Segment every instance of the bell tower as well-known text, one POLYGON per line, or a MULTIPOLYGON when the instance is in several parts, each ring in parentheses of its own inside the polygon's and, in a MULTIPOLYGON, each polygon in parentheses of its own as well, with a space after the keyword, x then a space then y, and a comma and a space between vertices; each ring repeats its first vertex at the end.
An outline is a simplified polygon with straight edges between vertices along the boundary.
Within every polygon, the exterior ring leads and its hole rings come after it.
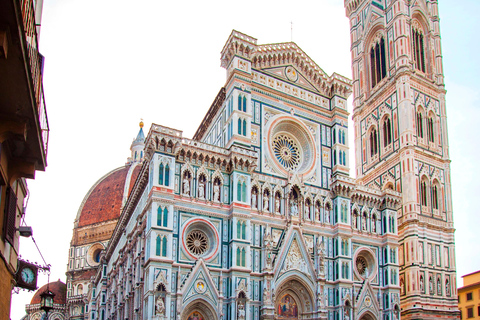
POLYGON ((403 206, 399 209, 397 223, 400 247, 399 251, 401 306, 401 319, 457 319, 459 315, 457 306, 454 231, 452 209, 449 152, 447 131, 444 81, 437 0, 345 0, 346 14, 350 21, 354 105, 353 118, 355 126, 356 175, 359 183, 380 190, 391 188, 403 194, 403 206))

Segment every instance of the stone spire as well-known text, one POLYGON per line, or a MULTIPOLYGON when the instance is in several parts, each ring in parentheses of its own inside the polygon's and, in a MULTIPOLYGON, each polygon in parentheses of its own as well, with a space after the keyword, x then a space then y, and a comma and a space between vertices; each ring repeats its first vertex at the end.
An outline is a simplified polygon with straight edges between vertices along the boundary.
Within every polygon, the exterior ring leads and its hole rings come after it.
POLYGON ((136 138, 133 141, 130 148, 131 152, 131 157, 128 162, 139 162, 143 161, 144 156, 145 136, 143 130, 143 128, 144 124, 142 120, 139 124, 140 128, 136 138))

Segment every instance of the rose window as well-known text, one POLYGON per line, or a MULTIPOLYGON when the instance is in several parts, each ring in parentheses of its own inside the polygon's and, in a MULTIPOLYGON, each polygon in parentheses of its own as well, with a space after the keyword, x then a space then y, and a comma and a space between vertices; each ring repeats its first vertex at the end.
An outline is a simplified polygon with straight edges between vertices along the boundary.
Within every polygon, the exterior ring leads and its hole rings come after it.
POLYGON ((360 275, 364 276, 367 269, 368 264, 365 258, 361 256, 358 256, 356 260, 356 266, 357 270, 360 275))
POLYGON ((206 234, 202 231, 200 230, 193 230, 187 235, 186 240, 186 245, 188 249, 193 255, 198 256, 202 255, 203 254, 207 251, 208 247, 208 238, 206 234))
POLYGON ((274 154, 276 159, 282 166, 288 170, 294 170, 299 166, 300 162, 300 151, 298 146, 296 142, 291 138, 287 136, 282 134, 275 137, 272 143, 274 154))

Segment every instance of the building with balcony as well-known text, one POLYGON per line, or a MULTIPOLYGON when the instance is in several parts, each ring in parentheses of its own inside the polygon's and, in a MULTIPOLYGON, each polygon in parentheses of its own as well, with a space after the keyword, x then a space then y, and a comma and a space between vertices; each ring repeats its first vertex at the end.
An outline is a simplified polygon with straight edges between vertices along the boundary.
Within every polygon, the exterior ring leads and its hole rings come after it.
POLYGON ((40 24, 42 1, 24 0, 8 0, 0 2, 0 228, 1 232, 0 243, 0 311, 0 320, 9 319, 11 296, 11 292, 15 284, 15 275, 17 271, 17 258, 19 254, 18 228, 24 211, 24 200, 27 191, 25 178, 33 179, 37 170, 45 170, 47 163, 47 151, 49 130, 46 109, 44 101, 42 76, 43 58, 38 51, 38 25, 40 24))
POLYGON ((475 272, 462 276, 463 282, 463 286, 457 289, 458 297, 458 307, 460 311, 460 319, 480 319, 480 270, 475 272))

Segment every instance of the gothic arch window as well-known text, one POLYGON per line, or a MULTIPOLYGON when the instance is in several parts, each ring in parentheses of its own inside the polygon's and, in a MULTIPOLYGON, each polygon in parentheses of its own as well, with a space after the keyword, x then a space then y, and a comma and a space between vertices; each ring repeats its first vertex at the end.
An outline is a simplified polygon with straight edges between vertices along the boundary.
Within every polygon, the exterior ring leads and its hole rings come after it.
POLYGON ((162 162, 159 167, 159 185, 163 185, 164 183, 164 166, 162 162))
POLYGON ((382 79, 386 77, 386 63, 385 46, 385 42, 383 36, 380 36, 372 45, 370 51, 370 59, 371 81, 371 87, 374 88, 382 79))
POLYGON ((377 131, 375 127, 372 127, 369 132, 369 143, 370 157, 374 157, 378 152, 378 138, 377 131))
POLYGON ((423 31, 419 24, 417 20, 413 20, 412 27, 412 50, 413 54, 414 66, 416 69, 421 71, 425 73, 425 55, 424 38, 423 31))
POLYGON ((430 114, 427 120, 427 133, 428 141, 433 143, 435 139, 434 138, 435 131, 434 130, 434 125, 435 121, 434 119, 434 115, 430 114))
POLYGON ((239 220, 238 222, 237 220, 237 238, 244 240, 246 239, 246 222, 244 221, 239 220))
POLYGON ((242 133, 242 119, 239 118, 238 121, 238 129, 237 131, 240 136, 242 133))
POLYGON ((159 256, 166 257, 167 255, 167 237, 164 235, 157 235, 156 242, 156 255, 159 256))
POLYGON ((247 134, 247 123, 245 119, 243 121, 243 136, 246 136, 247 134))
POLYGON ((432 205, 433 209, 438 210, 439 210, 440 207, 439 202, 439 193, 440 189, 439 184, 437 180, 435 180, 431 189, 432 203, 432 205))
POLYGON ((243 98, 243 108, 242 106, 243 112, 246 112, 247 110, 246 105, 247 107, 247 99, 244 95, 243 98))
POLYGON ((167 227, 168 221, 168 211, 167 207, 163 208, 162 207, 158 207, 157 212, 157 225, 163 227, 167 227))
POLYGON ((332 132, 332 137, 333 143, 331 144, 336 144, 336 129, 333 129, 332 132))
POLYGON ((384 147, 386 147, 392 143, 392 133, 391 122, 389 117, 385 117, 387 118, 383 121, 383 137, 384 147))
POLYGON ((246 252, 245 248, 243 248, 237 247, 237 266, 245 267, 246 265, 246 252))
POLYGON ((241 111, 242 109, 242 96, 240 95, 238 95, 238 110, 241 111))
POLYGON ((416 116, 416 125, 417 137, 422 138, 424 137, 423 120, 423 111, 420 107, 417 111, 416 116))
POLYGON ((420 188, 421 205, 424 206, 428 206, 428 179, 425 177, 423 177, 421 181, 420 188))

